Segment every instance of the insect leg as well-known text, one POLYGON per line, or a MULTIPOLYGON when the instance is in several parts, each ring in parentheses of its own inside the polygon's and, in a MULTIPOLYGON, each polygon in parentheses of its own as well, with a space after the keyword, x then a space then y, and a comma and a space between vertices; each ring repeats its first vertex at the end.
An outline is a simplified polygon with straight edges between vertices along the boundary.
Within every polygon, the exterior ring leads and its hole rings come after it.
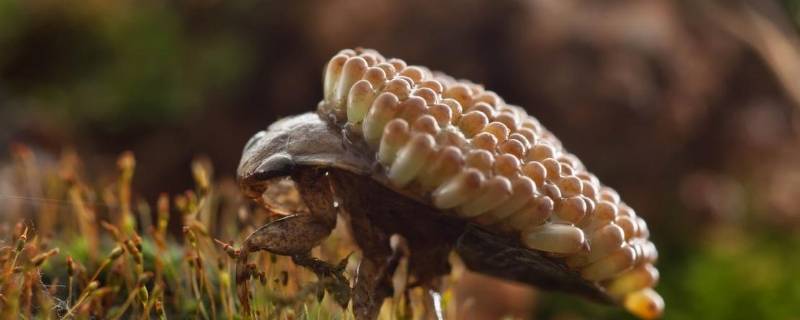
POLYGON ((255 252, 261 250, 267 251, 275 254, 289 256, 307 253, 313 248, 317 246, 331 233, 331 227, 324 223, 320 223, 314 216, 306 214, 300 214, 285 217, 271 222, 261 227, 248 236, 243 243, 243 249, 246 252, 255 252))

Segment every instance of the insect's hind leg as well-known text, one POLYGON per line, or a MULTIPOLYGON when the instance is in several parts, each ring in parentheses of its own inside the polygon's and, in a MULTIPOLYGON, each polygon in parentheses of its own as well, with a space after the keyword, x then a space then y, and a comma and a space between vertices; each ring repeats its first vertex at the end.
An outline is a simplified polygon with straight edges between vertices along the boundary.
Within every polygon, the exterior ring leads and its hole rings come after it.
POLYGON ((353 290, 353 309, 356 320, 368 320, 377 319, 378 314, 385 298, 390 297, 394 294, 395 289, 405 290, 405 288, 394 288, 392 282, 392 277, 395 273, 402 258, 407 258, 410 254, 407 242, 402 236, 396 234, 391 236, 389 245, 390 251, 383 254, 365 255, 360 262, 357 273, 353 290))

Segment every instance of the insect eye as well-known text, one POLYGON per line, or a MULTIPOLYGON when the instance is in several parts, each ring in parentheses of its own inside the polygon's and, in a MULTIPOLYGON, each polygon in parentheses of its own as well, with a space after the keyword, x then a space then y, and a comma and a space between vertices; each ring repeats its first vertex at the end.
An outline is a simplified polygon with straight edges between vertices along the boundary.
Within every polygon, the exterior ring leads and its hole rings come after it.
POLYGON ((256 170, 256 173, 261 176, 261 179, 267 179, 275 177, 283 177, 291 174, 295 167, 294 161, 288 156, 284 154, 277 154, 263 160, 256 170))

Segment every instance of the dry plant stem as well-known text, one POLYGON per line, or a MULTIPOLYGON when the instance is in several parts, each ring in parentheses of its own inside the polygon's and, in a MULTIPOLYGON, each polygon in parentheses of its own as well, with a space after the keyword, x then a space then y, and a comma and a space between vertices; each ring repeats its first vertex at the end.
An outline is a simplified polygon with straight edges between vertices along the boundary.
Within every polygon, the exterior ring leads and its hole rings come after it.
POLYGON ((21 315, 22 318, 30 318, 31 298, 32 293, 31 290, 31 282, 28 277, 27 272, 24 272, 21 277, 20 281, 23 288, 23 293, 17 298, 21 300, 21 306, 25 306, 22 309, 24 315, 21 315))
POLYGON ((16 269, 16 263, 20 254, 20 252, 16 252, 13 259, 11 264, 8 268, 4 275, 3 280, 4 280, 0 285, 0 292, 4 292, 5 288, 4 286, 5 282, 5 278, 6 279, 12 278, 11 277, 14 272, 15 267, 16 269))
MULTIPOLYGON (((202 259, 197 250, 197 236, 190 226, 194 217, 195 210, 187 211, 188 212, 193 212, 185 216, 185 224, 183 228, 184 235, 186 239, 190 244, 192 248, 191 252, 187 249, 186 258, 188 270, 191 277, 190 282, 191 289, 195 299, 198 301, 202 302, 203 293, 201 293, 202 271, 201 263, 202 259)), ((209 318, 207 311, 203 303, 200 303, 198 310, 206 320, 209 318)))
POLYGON ((232 297, 228 296, 228 294, 231 290, 230 285, 230 278, 228 270, 228 262, 226 261, 223 267, 218 273, 221 293, 220 294, 220 298, 223 303, 223 308, 224 308, 227 319, 233 319, 233 308, 232 297))
POLYGON ((120 318, 127 310, 130 306, 131 303, 138 293, 138 287, 133 290, 131 290, 131 291, 123 304, 120 308, 120 310, 110 319, 112 320, 116 320, 120 318))
MULTIPOLYGON (((172 277, 164 277, 164 273, 171 274, 176 274, 175 268, 172 263, 164 263, 161 257, 167 257, 168 254, 164 246, 157 245, 156 247, 157 253, 154 258, 155 263, 156 267, 155 274, 155 283, 166 283, 167 287, 174 288, 179 287, 179 280, 172 277)), ((164 238, 162 239, 167 239, 164 233, 164 238)))
POLYGON ((147 301, 139 318, 140 320, 144 320, 149 319, 150 312, 153 306, 162 292, 162 287, 160 284, 156 284, 153 289, 153 293, 147 301))
POLYGON ((68 295, 66 301, 67 308, 69 308, 72 303, 73 293, 73 284, 74 280, 72 275, 71 274, 68 278, 68 295))
POLYGON ((162 296, 158 298, 154 298, 155 301, 154 306, 160 320, 165 320, 167 319, 166 314, 163 307, 163 294, 162 296))
MULTIPOLYGON (((54 300, 55 292, 52 290, 54 286, 51 284, 50 288, 46 288, 42 283, 43 287, 38 296, 38 300, 37 302, 40 310, 46 310, 44 315, 44 319, 47 320, 52 319, 54 314, 55 306, 54 300)), ((41 276, 37 270, 32 271, 35 273, 38 279, 39 283, 41 283, 41 276)), ((38 311, 39 315, 41 316, 41 311, 38 311)))
POLYGON ((72 315, 82 303, 86 302, 85 301, 94 289, 91 288, 97 288, 97 282, 91 281, 87 287, 83 292, 76 303, 76 304, 71 307, 64 316, 61 317, 60 320, 64 320, 69 319, 72 315))
MULTIPOLYGON (((234 306, 233 297, 228 295, 231 289, 230 267, 229 260, 225 259, 224 264, 220 264, 218 272, 219 281, 222 291, 221 298, 224 303, 227 317, 232 319, 234 306)), ((229 257, 238 260, 241 255, 241 250, 236 249, 229 244, 218 239, 213 239, 213 241, 222 246, 224 250, 229 257)))
POLYGON ((133 217, 131 209, 131 195, 130 186, 133 176, 135 168, 135 160, 131 152, 124 152, 119 158, 117 163, 120 170, 120 177, 118 183, 118 192, 121 215, 122 220, 120 224, 124 227, 124 232, 129 235, 133 233, 135 229, 135 220, 133 217))
POLYGON ((11 263, 8 267, 1 280, 0 285, 0 292, 5 292, 5 285, 6 279, 10 279, 14 272, 18 259, 25 247, 27 240, 28 227, 26 226, 23 232, 22 232, 17 240, 16 245, 14 249, 14 256, 11 263))
POLYGON ((207 295, 209 299, 211 307, 211 319, 216 320, 216 304, 213 293, 211 285, 207 275, 199 261, 203 262, 201 253, 195 244, 194 250, 199 260, 196 265, 197 271, 200 275, 200 285, 204 288, 207 295))
MULTIPOLYGON (((109 265, 114 261, 110 259, 104 259, 103 263, 98 268, 90 279, 89 282, 91 282, 95 281, 101 272, 109 265)), ((81 293, 83 294, 85 291, 85 290, 81 293)))
POLYGON ((202 285, 205 289, 206 293, 208 296, 211 306, 211 319, 216 320, 216 312, 217 314, 216 307, 216 302, 213 293, 211 285, 208 279, 208 277, 206 273, 201 271, 202 278, 201 279, 202 285))
POLYGON ((194 251, 194 255, 196 256, 196 260, 192 269, 197 272, 197 281, 200 282, 196 284, 197 288, 197 292, 196 295, 199 295, 198 299, 202 299, 202 294, 200 293, 201 289, 208 297, 210 302, 211 307, 211 319, 216 319, 216 305, 214 297, 210 283, 206 274, 203 269, 204 268, 201 261, 205 261, 201 252, 198 246, 197 239, 192 236, 191 244, 194 251))
MULTIPOLYGON (((203 302, 202 295, 200 292, 198 283, 197 282, 197 276, 195 268, 189 266, 191 278, 191 288, 195 299, 199 302, 203 302)), ((207 312, 203 303, 200 303, 198 310, 205 320, 209 318, 207 312)))
POLYGON ((99 242, 97 232, 94 226, 95 224, 95 216, 93 210, 87 206, 83 198, 82 192, 79 185, 71 185, 68 191, 69 199, 73 206, 73 210, 75 210, 80 233, 87 239, 90 248, 89 252, 92 259, 96 258, 95 253, 98 247, 99 242))
POLYGON ((166 313, 165 313, 162 311, 163 312, 159 312, 159 319, 162 320, 166 320, 168 319, 166 315, 166 313))
MULTIPOLYGON (((28 227, 25 228, 17 240, 14 250, 14 257, 11 262, 0 283, 0 293, 4 293, 6 288, 6 279, 12 279, 8 283, 14 288, 25 285, 25 279, 20 279, 20 283, 16 286, 13 285, 13 274, 17 272, 17 264, 20 254, 22 254, 28 241, 28 227)), ((13 299, 15 295, 13 293, 9 295, 12 299, 11 307, 12 311, 19 309, 19 299, 13 299)), ((28 300, 28 308, 30 308, 30 300, 28 300)), ((15 314, 15 312, 9 314, 15 314)))

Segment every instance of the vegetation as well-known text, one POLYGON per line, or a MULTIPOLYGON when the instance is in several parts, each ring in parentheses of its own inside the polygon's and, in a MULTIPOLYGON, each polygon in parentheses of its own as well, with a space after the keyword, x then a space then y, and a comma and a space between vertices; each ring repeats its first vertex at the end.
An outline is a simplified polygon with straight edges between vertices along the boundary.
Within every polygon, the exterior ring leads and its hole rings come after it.
MULTIPOLYGON (((96 317, 106 319, 190 318, 221 319, 247 318, 239 306, 233 281, 233 260, 228 257, 226 245, 241 239, 270 216, 267 212, 244 203, 231 181, 214 182, 210 165, 204 160, 195 160, 191 168, 197 187, 177 195, 162 194, 153 204, 138 199, 130 188, 136 162, 131 152, 119 156, 116 178, 103 187, 93 189, 80 170, 80 158, 68 151, 51 167, 40 163, 28 147, 16 145, 13 150, 15 176, 22 179, 20 185, 45 187, 41 198, 21 198, 3 201, 4 214, 22 214, 28 217, 13 225, 3 218, 0 249, 0 319, 63 319, 96 317)), ((792 275, 800 260, 786 251, 800 250, 800 238, 757 229, 744 231, 730 226, 720 226, 695 248, 664 251, 675 256, 662 257, 671 263, 662 266, 662 282, 659 287, 668 302, 667 319, 693 319, 700 315, 707 319, 724 319, 744 315, 754 318, 790 318, 796 312, 793 302, 800 298, 800 279, 792 275), (748 304, 748 308, 737 310, 729 308, 732 303, 748 304)), ((287 258, 262 253, 254 266, 259 271, 252 281, 253 317, 275 319, 350 319, 353 315, 341 308, 321 290, 312 273, 297 267, 287 258)), ((559 293, 536 299, 537 313, 541 318, 570 316, 610 319, 631 318, 620 309, 598 305, 559 293)), ((408 295, 396 297, 383 306, 382 319, 420 318, 428 311, 422 290, 412 290, 408 295)), ((337 228, 333 235, 314 254, 329 261, 345 258, 355 250, 341 229, 337 228)), ((444 301, 451 318, 468 311, 468 303, 456 305, 453 284, 457 284, 463 272, 457 265, 456 271, 445 283, 444 301)), ((358 253, 349 258, 348 273, 352 275, 358 253)))
MULTIPOLYGON (((0 0, 0 319, 40 319, 243 318, 233 286, 233 264, 223 244, 237 246, 248 233, 276 216, 242 198, 232 176, 247 138, 279 117, 313 110, 322 98, 320 72, 328 57, 342 48, 357 46, 373 48, 485 84, 542 121, 604 181, 616 189, 647 220, 659 252, 660 283, 656 287, 666 301, 665 319, 792 319, 798 317, 800 255, 800 128, 797 32, 800 28, 800 0, 752 1, 516 1, 347 1, 120 1, 0 0)), ((513 317, 543 319, 632 319, 622 309, 476 277, 458 268, 444 282, 442 297, 450 319, 472 312, 487 312, 485 318, 513 317)), ((261 253, 255 262, 259 273, 252 281, 255 311, 264 319, 349 318, 349 314, 316 289, 316 277, 285 258, 261 253)), ((339 228, 313 255, 333 263, 350 255, 346 274, 352 277, 359 255, 339 228)), ((415 291, 384 306, 383 318, 418 318, 429 306, 421 302, 425 292, 415 291)))
MULTIPOLYGON (((133 154, 125 153, 119 157, 117 179, 104 188, 94 189, 82 179, 77 167, 79 159, 73 154, 66 153, 55 168, 38 168, 31 150, 19 145, 15 147, 15 169, 26 185, 43 184, 45 192, 41 198, 24 198, 21 210, 28 217, 12 226, 5 225, 0 250, 0 319, 63 319, 96 317, 106 319, 192 318, 215 319, 247 318, 238 307, 232 275, 233 260, 227 258, 224 243, 217 238, 240 240, 242 233, 252 230, 249 224, 257 222, 248 207, 240 207, 237 213, 229 203, 239 202, 225 186, 214 185, 208 163, 198 160, 192 168, 197 188, 175 196, 163 194, 152 205, 144 201, 133 201, 131 186, 135 165, 133 154), (34 177, 40 177, 40 181, 30 181, 34 177)), ((254 286, 254 316, 281 319, 347 318, 347 313, 330 303, 310 280, 311 273, 295 268, 287 259, 265 255, 258 262, 259 272, 254 286)), ((339 255, 338 245, 332 242, 316 253, 324 256, 339 255)), ((5 210, 11 209, 13 201, 7 201, 5 210)))

